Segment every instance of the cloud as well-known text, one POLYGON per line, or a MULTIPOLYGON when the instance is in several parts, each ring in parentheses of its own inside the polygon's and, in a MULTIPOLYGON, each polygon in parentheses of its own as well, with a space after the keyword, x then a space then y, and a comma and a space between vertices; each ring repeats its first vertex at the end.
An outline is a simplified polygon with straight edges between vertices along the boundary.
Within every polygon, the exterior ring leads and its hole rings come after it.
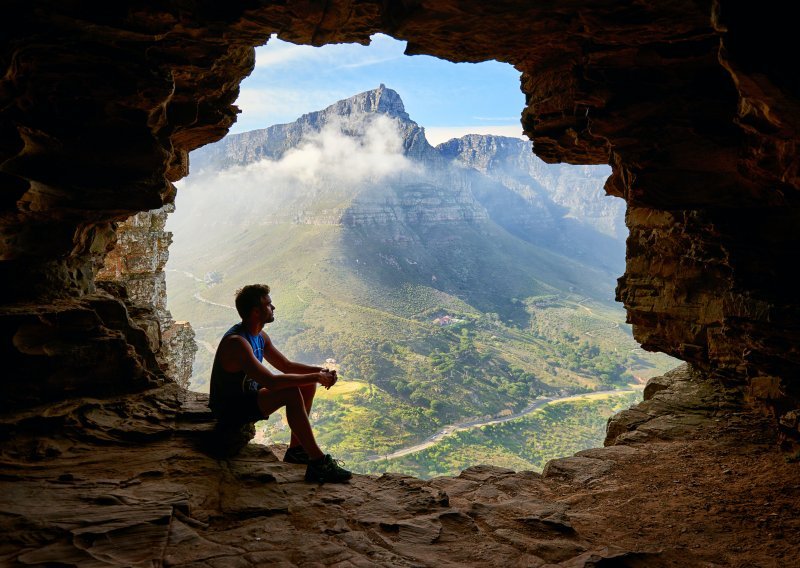
POLYGON ((365 123, 350 123, 343 121, 335 121, 327 125, 317 134, 309 136, 296 148, 290 150, 277 162, 265 160, 253 165, 254 168, 265 174, 306 184, 316 184, 326 181, 335 180, 350 184, 357 184, 367 181, 374 182, 394 173, 411 168, 412 164, 402 153, 402 141, 395 121, 385 116, 378 115, 365 123), (345 131, 354 132, 356 136, 345 135, 345 131))
POLYGON ((371 43, 367 46, 356 44, 330 44, 321 48, 305 45, 296 45, 281 40, 273 35, 266 45, 256 49, 256 70, 263 70, 291 66, 293 69, 324 65, 329 68, 356 68, 385 62, 404 57, 405 42, 401 42, 383 34, 376 34, 371 37, 371 43))
POLYGON ((400 59, 405 55, 401 55, 399 56, 394 56, 379 58, 374 58, 362 61, 340 65, 338 68, 345 69, 355 69, 384 63, 395 60, 400 59))
POLYGON ((277 66, 281 66, 296 62, 300 60, 305 60, 309 61, 324 58, 325 54, 320 50, 312 46, 304 45, 296 45, 276 39, 273 35, 267 46, 262 46, 256 49, 256 69, 266 67, 277 66))
POLYGON ((278 160, 265 159, 245 166, 236 166, 219 172, 204 172, 187 178, 178 185, 177 205, 173 223, 176 228, 185 224, 208 223, 239 224, 269 217, 281 217, 325 203, 345 203, 368 183, 372 186, 388 177, 417 170, 417 166, 403 154, 402 140, 396 121, 383 115, 375 115, 366 120, 354 121, 337 120, 327 124, 322 130, 303 138, 297 146, 290 149, 278 160))

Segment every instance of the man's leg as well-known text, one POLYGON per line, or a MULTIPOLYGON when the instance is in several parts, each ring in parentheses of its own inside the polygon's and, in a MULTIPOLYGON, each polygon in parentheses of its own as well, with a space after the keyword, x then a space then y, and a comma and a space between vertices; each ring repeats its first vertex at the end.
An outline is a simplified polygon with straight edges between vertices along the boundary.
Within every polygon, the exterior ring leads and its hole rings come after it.
POLYGON ((286 406, 286 416, 292 433, 292 437, 297 439, 312 460, 321 459, 324 455, 316 442, 308 417, 308 411, 304 402, 303 394, 299 388, 285 388, 287 389, 273 390, 261 389, 258 393, 258 404, 265 417, 286 406))
MULTIPOLYGON (((303 396, 306 412, 309 417, 316 390, 316 384, 315 384, 298 387, 303 396)), ((294 448, 303 445, 296 435, 292 432, 289 448, 294 448)))

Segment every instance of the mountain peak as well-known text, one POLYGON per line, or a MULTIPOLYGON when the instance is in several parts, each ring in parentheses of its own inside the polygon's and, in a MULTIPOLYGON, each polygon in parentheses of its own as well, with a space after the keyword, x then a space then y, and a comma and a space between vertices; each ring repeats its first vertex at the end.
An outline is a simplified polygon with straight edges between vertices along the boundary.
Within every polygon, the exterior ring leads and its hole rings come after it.
POLYGON ((381 83, 378 88, 360 93, 349 98, 338 101, 322 112, 326 111, 341 115, 362 114, 383 114, 409 121, 411 120, 405 109, 404 105, 399 93, 381 83))

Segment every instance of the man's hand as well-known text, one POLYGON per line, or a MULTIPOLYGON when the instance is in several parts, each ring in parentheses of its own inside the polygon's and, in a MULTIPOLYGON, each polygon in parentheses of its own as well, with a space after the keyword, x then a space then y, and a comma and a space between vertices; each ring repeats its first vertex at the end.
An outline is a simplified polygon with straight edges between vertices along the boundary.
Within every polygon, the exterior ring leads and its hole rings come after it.
POLYGON ((332 386, 338 381, 338 377, 337 372, 335 369, 323 369, 333 375, 333 383, 330 385, 332 386))
POLYGON ((327 389, 329 389, 336 383, 337 379, 336 372, 324 369, 319 372, 320 377, 319 382, 327 389))

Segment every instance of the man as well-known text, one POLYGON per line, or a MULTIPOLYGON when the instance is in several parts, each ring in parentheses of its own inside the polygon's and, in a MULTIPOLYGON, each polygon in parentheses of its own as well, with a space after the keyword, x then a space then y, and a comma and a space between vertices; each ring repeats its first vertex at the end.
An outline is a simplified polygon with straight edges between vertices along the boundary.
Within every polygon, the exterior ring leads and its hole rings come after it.
POLYGON ((345 482, 353 476, 318 448, 309 420, 309 415, 318 382, 328 389, 337 382, 336 372, 321 368, 291 361, 277 350, 264 330, 266 324, 274 321, 275 307, 272 303, 268 285, 248 285, 236 292, 235 306, 242 320, 225 333, 217 349, 212 369, 209 406, 219 419, 243 422, 262 420, 282 407, 286 407, 286 416, 292 433, 290 445, 284 458, 285 462, 307 464, 305 481, 328 482, 345 482), (283 374, 272 373, 262 362, 263 358, 283 374))

